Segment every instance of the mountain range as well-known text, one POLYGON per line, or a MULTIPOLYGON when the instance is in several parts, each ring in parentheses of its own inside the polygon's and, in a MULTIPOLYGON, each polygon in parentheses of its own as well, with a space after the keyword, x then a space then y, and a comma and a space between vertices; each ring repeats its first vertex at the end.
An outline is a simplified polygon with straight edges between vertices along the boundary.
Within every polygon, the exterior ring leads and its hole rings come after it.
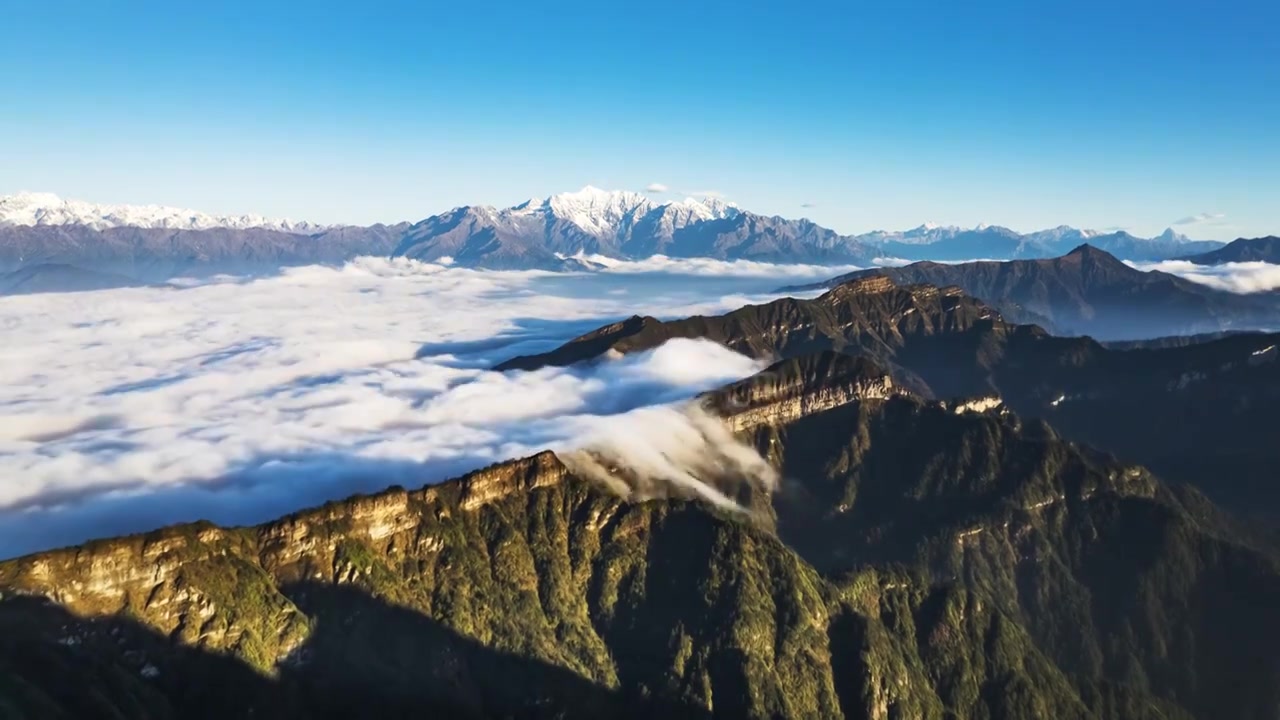
MULTIPOLYGON (((624 717, 1097 719, 1273 718, 1280 701, 1280 560, 1195 491, 1129 463, 1067 441, 1042 421, 1020 419, 994 395, 939 401, 923 397, 871 359, 825 350, 800 352, 800 327, 777 328, 770 343, 790 356, 759 374, 695 400, 776 466, 783 481, 774 487, 741 485, 730 474, 719 479, 737 507, 704 503, 674 484, 660 497, 627 492, 595 479, 570 457, 546 453, 498 464, 429 488, 350 498, 251 528, 186 525, 0 562, 0 706, 13 717, 350 717, 571 718, 624 717)), ((980 323, 981 306, 959 295, 915 288, 879 292, 881 309, 944 306, 963 319, 933 328, 945 336, 980 323)))
POLYGON ((1086 243, 1128 260, 1146 261, 1167 259, 1172 251, 1190 255, 1220 248, 1223 244, 1215 241, 1194 241, 1170 229, 1153 238, 1141 238, 1124 231, 1103 232, 1077 229, 1065 226, 1023 234, 1004 227, 983 225, 968 230, 952 226, 942 227, 926 225, 903 233, 878 232, 857 236, 857 240, 881 248, 883 256, 911 260, 958 261, 980 259, 998 260, 1048 257, 1062 254, 1073 247, 1086 243))
POLYGON ((755 214, 715 198, 694 198, 660 203, 641 193, 588 188, 532 200, 510 207, 464 206, 412 223, 366 226, 329 226, 251 216, 214 216, 188 210, 151 206, 103 205, 67 200, 42 192, 0 197, 0 271, 11 272, 33 264, 63 264, 130 276, 142 282, 164 281, 176 275, 265 272, 287 265, 342 262, 358 255, 406 257, 434 262, 447 258, 463 266, 496 269, 590 269, 589 255, 637 260, 658 254, 683 258, 747 259, 783 263, 869 264, 880 258, 952 260, 979 258, 1006 259, 1056 256, 1085 241, 1128 260, 1154 260, 1184 256, 1221 247, 1221 243, 1192 241, 1171 231, 1147 240, 1121 232, 1107 234, 1064 227, 1024 234, 993 225, 966 229, 925 225, 913 230, 845 235, 805 220, 755 214))
POLYGON ((1221 291, 1162 272, 1138 270, 1088 243, 1061 257, 1035 260, 989 261, 947 264, 925 261, 898 267, 885 267, 845 274, 824 282, 783 288, 782 292, 832 288, 855 279, 884 276, 899 284, 925 283, 940 286, 955 286, 999 308, 1006 319, 1039 324, 1059 334, 1089 335, 1100 340, 1109 340, 1199 334, 1242 329, 1280 328, 1280 297, 1269 293, 1250 295, 1221 291))
POLYGON ((306 234, 325 230, 325 226, 311 223, 269 219, 258 215, 215 216, 192 210, 154 205, 141 205, 103 204, 64 199, 53 193, 23 192, 0 197, 0 225, 32 226, 53 225, 81 225, 98 230, 122 227, 132 227, 142 229, 205 230, 214 228, 235 229, 258 228, 286 232, 306 234))

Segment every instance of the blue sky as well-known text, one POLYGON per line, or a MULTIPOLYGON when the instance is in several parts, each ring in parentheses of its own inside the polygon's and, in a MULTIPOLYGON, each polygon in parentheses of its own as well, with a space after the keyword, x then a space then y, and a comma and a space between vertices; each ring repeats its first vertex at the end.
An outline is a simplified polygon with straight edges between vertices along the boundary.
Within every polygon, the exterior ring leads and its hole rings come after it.
POLYGON ((461 204, 508 204, 586 185, 634 189, 658 182, 680 192, 717 191, 753 211, 808 218, 845 232, 936 223, 999 223, 1023 230, 1063 224, 1153 234, 1180 220, 1216 216, 1174 227, 1198 238, 1280 233, 1280 5, 1271 0, 1210 2, 986 0, 938 2, 484 2, 84 2, 0 0, 0 99, 0 194, 26 189, 103 202, 161 203, 217 212, 253 212, 326 222, 416 219, 461 204))

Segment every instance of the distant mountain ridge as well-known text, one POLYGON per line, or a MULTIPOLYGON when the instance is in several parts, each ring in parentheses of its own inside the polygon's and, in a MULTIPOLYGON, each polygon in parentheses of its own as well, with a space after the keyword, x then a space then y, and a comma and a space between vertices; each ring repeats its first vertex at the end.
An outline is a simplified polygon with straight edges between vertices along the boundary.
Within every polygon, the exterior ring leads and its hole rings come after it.
POLYGON ((134 286, 138 282, 126 276, 88 270, 68 265, 54 264, 29 265, 11 273, 0 275, 0 295, 14 295, 53 292, 76 292, 117 288, 134 286))
POLYGON ((1005 227, 981 225, 972 229, 924 226, 904 233, 871 233, 857 237, 861 242, 877 243, 887 256, 909 260, 959 261, 976 260, 1033 259, 1060 255, 1081 244, 1087 243, 1124 259, 1145 261, 1160 260, 1174 257, 1173 253, 1193 254, 1220 248, 1223 244, 1215 241, 1194 241, 1169 229, 1154 238, 1141 238, 1124 231, 1106 233, 1063 226, 1023 234, 1005 227))
POLYGON ((1020 312, 1060 333, 1089 335, 1101 340, 1125 340, 1228 331, 1235 329, 1280 328, 1280 301, 1273 297, 1244 295, 1218 290, 1162 272, 1138 270, 1088 243, 1060 257, 1046 259, 972 262, 949 264, 924 261, 900 267, 889 267, 853 272, 819 283, 781 288, 783 292, 832 288, 854 279, 883 276, 901 284, 926 283, 941 286, 955 286, 998 307, 1010 319, 1020 319, 1020 312))
POLYGON ((1232 262, 1265 262, 1273 264, 1280 264, 1280 237, 1273 236, 1256 238, 1240 238, 1217 250, 1181 258, 1203 265, 1213 265, 1232 262))
POLYGON ((14 195, 0 196, 0 225, 32 226, 45 225, 83 225, 98 230, 119 227, 156 228, 179 230, 203 230, 215 228, 230 228, 237 229, 260 228, 295 233, 310 233, 324 230, 327 226, 306 222, 296 222, 284 219, 271 219, 258 215, 216 216, 192 210, 154 205, 103 204, 64 199, 53 193, 20 192, 14 195))
POLYGON ((270 219, 255 215, 219 216, 160 206, 105 205, 64 199, 44 192, 0 197, 0 271, 9 272, 38 263, 64 264, 129 275, 141 281, 166 280, 174 274, 266 272, 288 265, 342 262, 361 255, 405 257, 426 261, 449 259, 461 266, 492 269, 590 270, 573 256, 597 254, 614 259, 641 259, 653 256, 816 264, 870 264, 880 258, 951 260, 1029 258, 1056 256, 1085 241, 1127 260, 1162 260, 1220 248, 1221 243, 1192 241, 1171 231, 1147 240, 1121 232, 1106 234, 1063 226, 1025 234, 990 224, 967 229, 926 224, 908 231, 843 234, 808 220, 755 214, 712 196, 660 202, 638 192, 585 188, 508 207, 463 206, 411 223, 367 226, 334 226, 270 219))
POLYGON ((194 230, 159 228, 114 227, 97 230, 85 225, 44 225, 34 226, 0 225, 0 272, 12 272, 36 265, 62 265, 127 276, 141 284, 164 281, 179 276, 207 276, 221 273, 246 274, 273 272, 282 267, 315 264, 338 264, 362 255, 389 256, 407 226, 337 227, 309 235, 262 228, 214 228, 194 230))

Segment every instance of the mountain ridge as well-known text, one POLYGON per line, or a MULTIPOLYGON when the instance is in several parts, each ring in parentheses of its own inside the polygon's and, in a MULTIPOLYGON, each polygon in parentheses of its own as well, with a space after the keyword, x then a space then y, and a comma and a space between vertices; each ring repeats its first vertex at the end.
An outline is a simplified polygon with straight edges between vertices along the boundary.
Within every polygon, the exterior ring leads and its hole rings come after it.
POLYGON ((1033 318, 1042 318, 1055 332, 1086 335, 1102 340, 1131 340, 1162 336, 1201 334, 1239 329, 1280 328, 1280 302, 1264 296, 1250 296, 1218 290, 1158 271, 1141 271, 1126 264, 1105 251, 1086 243, 1059 257, 1046 259, 944 263, 925 261, 897 267, 887 267, 851 272, 822 282, 781 288, 779 292, 796 292, 835 287, 854 279, 883 275, 898 283, 922 283, 957 286, 1013 315, 1029 312, 1033 318))
POLYGON ((1280 264, 1280 237, 1274 236, 1253 238, 1240 238, 1219 249, 1195 255, 1190 255, 1179 259, 1187 260, 1202 265, 1214 265, 1231 262, 1265 262, 1273 264, 1280 264))
POLYGON ((120 288, 136 286, 138 281, 124 275, 88 270, 69 265, 53 263, 33 264, 7 274, 0 274, 0 295, 13 295, 55 292, 77 292, 120 288))

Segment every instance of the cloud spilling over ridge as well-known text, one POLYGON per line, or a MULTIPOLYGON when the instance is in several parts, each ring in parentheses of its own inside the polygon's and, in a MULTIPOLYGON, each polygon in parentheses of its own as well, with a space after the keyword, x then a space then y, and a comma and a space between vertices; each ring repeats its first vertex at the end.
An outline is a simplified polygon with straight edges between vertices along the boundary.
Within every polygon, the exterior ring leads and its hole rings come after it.
POLYGON ((1274 290, 1280 287, 1280 265, 1261 262, 1249 262, 1227 263, 1216 265, 1199 265, 1189 261, 1177 260, 1149 263, 1128 263, 1133 267, 1145 271, 1157 270, 1178 276, 1188 280, 1221 290, 1238 293, 1253 293, 1274 290))
POLYGON ((693 402, 678 407, 645 407, 629 413, 593 420, 592 430, 577 441, 581 447, 561 454, 562 460, 577 473, 596 480, 625 498, 640 500, 676 496, 702 499, 725 509, 742 510, 735 496, 743 485, 769 492, 777 488, 777 471, 753 449, 736 438, 724 423, 693 402))
POLYGON ((679 444, 687 440, 717 447, 724 463, 752 464, 701 422, 679 409, 681 399, 755 372, 759 364, 711 343, 685 340, 591 366, 499 374, 486 368, 515 354, 542 351, 600 324, 636 313, 669 316, 718 312, 768 297, 757 293, 785 278, 707 278, 696 284, 648 277, 641 291, 630 292, 631 275, 483 272, 415 262, 363 259, 341 268, 305 267, 262 279, 223 278, 176 288, 144 288, 0 298, 0 323, 8 340, 0 349, 0 557, 199 518, 232 524, 259 522, 321 501, 398 484, 416 488, 492 462, 549 448, 563 451, 596 442, 614 429, 645 427, 662 415, 664 430, 632 449, 669 481, 684 478, 671 467, 702 472, 682 458, 679 444))
MULTIPOLYGON (((872 259, 872 264, 877 267, 902 267, 916 263, 921 261, 890 257, 878 257, 872 259)), ((928 261, 936 264, 953 265, 982 262, 1008 262, 1003 260, 988 258, 970 258, 972 259, 946 260, 938 260, 928 261)))

